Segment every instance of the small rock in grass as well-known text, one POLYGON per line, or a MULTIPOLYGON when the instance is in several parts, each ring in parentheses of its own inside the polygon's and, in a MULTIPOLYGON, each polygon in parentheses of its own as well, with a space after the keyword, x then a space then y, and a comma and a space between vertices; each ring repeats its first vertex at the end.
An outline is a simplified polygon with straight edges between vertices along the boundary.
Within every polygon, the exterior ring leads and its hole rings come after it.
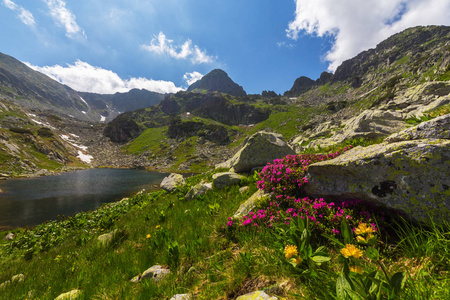
POLYGON ((4 240, 14 240, 15 236, 15 234, 10 232, 11 233, 9 233, 5 236, 4 240))
POLYGON ((143 274, 139 275, 136 276, 131 279, 130 282, 134 282, 136 283, 148 278, 153 280, 156 282, 158 282, 163 278, 170 273, 170 270, 166 267, 159 265, 155 265, 145 271, 144 272, 143 274))
POLYGON ((278 298, 274 296, 270 296, 263 291, 256 291, 254 292, 237 297, 236 300, 277 300, 278 298))
POLYGON ((223 173, 218 173, 213 175, 213 186, 218 189, 222 189, 228 186, 234 185, 235 184, 239 184, 241 180, 242 180, 246 177, 239 175, 233 172, 225 172, 223 173))
POLYGON ((98 238, 99 243, 103 246, 106 246, 112 243, 114 239, 114 237, 117 233, 118 231, 116 228, 114 231, 104 234, 100 235, 98 238))
POLYGON ((189 294, 176 294, 178 295, 174 295, 170 300, 191 300, 192 298, 193 297, 189 294))
POLYGON ((72 300, 77 299, 81 296, 82 292, 79 290, 77 288, 66 293, 61 294, 54 300, 72 300))

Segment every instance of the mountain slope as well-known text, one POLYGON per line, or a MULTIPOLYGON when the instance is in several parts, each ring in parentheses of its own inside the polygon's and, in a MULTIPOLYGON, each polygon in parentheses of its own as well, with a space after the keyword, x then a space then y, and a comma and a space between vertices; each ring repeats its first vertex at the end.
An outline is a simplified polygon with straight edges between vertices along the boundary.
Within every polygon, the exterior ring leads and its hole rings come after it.
POLYGON ((227 73, 220 69, 216 69, 205 75, 202 79, 201 79, 191 85, 187 90, 187 92, 201 92, 205 91, 210 92, 216 91, 226 93, 233 96, 246 96, 246 93, 242 87, 237 84, 229 77, 227 73))
POLYGON ((96 122, 112 120, 121 112, 134 110, 157 104, 164 98, 163 94, 156 93, 145 90, 133 89, 126 93, 118 93, 111 95, 103 95, 99 94, 78 92, 65 85, 63 85, 45 75, 30 68, 13 57, 0 53, 0 95, 14 102, 21 107, 29 109, 46 110, 50 110, 60 114, 71 116, 81 120, 87 120, 96 122))
MULTIPOLYGON (((21 107, 37 109, 50 109, 62 113, 72 115, 80 119, 88 119, 87 115, 90 110, 89 105, 73 90, 67 86, 61 84, 43 74, 33 70, 21 62, 10 56, 0 53, 0 93, 13 101, 21 107)), ((98 120, 100 119, 97 113, 98 120)))

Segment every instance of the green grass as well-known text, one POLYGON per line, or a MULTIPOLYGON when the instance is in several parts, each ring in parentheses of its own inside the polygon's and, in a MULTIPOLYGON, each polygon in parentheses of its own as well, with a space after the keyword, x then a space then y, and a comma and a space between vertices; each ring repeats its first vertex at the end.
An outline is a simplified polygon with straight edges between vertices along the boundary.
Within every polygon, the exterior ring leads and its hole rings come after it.
MULTIPOLYGON (((96 211, 78 214, 65 220, 40 225, 32 229, 16 229, 17 239, 13 242, 4 241, 0 233, 0 284, 20 273, 25 274, 25 280, 3 288, 0 292, 2 299, 53 299, 62 293, 77 288, 83 291, 82 299, 169 299, 176 293, 192 293, 196 299, 231 299, 251 291, 272 287, 270 294, 276 294, 279 299, 335 299, 337 279, 342 269, 342 260, 336 245, 318 236, 311 235, 312 250, 324 245, 325 254, 332 259, 322 266, 295 268, 285 259, 283 250, 290 237, 301 236, 288 233, 297 227, 281 226, 274 228, 250 228, 238 226, 228 230, 226 225, 228 216, 232 215, 243 201, 256 191, 256 177, 250 176, 241 184, 250 185, 250 190, 241 194, 237 185, 221 190, 213 190, 196 200, 185 201, 184 196, 191 186, 203 180, 211 181, 212 172, 188 178, 188 184, 172 193, 160 191, 139 195, 114 205, 106 204, 96 211), (168 265, 173 273, 157 285, 149 280, 136 284, 128 281, 154 264, 168 265), (115 229, 120 230, 110 246, 99 246, 97 236, 115 229), (276 288, 278 284, 283 284, 284 288, 276 288)), ((448 299, 450 282, 450 226, 446 223, 439 225, 432 223, 431 227, 417 226, 405 221, 400 221, 393 227, 393 239, 379 244, 381 259, 389 274, 404 270, 408 273, 402 296, 395 299, 448 299)), ((367 259, 363 261, 365 268, 371 268, 374 263, 367 259)))
POLYGON ((291 106, 287 107, 281 107, 286 111, 274 111, 267 120, 261 122, 252 127, 248 128, 245 134, 239 139, 230 144, 230 147, 235 147, 240 145, 246 137, 260 131, 264 130, 277 133, 282 134, 285 139, 288 140, 297 135, 303 125, 307 124, 311 117, 321 112, 325 112, 325 110, 317 107, 304 107, 291 106))
POLYGON ((156 128, 149 128, 144 131, 141 135, 127 144, 122 148, 126 153, 138 155, 146 151, 150 151, 157 155, 162 145, 162 141, 166 138, 167 126, 156 128))

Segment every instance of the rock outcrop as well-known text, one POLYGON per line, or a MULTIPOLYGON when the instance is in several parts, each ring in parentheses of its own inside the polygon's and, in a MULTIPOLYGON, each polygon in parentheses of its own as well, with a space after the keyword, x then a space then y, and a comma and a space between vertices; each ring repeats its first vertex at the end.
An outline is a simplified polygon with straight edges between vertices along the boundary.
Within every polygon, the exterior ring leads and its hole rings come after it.
POLYGON ((450 219, 450 140, 444 139, 418 139, 420 140, 404 141, 373 145, 365 148, 357 147, 332 160, 316 163, 309 166, 307 176, 309 183, 306 187, 306 192, 312 196, 347 198, 357 198, 369 201, 373 201, 404 212, 415 220, 426 221, 430 216, 436 220, 450 219))
POLYGON ((216 166, 218 168, 231 168, 231 171, 239 173, 244 172, 249 172, 255 168, 264 166, 275 159, 284 157, 287 155, 291 155, 295 154, 294 150, 287 144, 282 135, 268 132, 260 131, 245 139, 243 146, 231 159, 224 163, 216 166))
POLYGON ((450 139, 450 114, 446 114, 446 115, 438 117, 429 121, 421 123, 417 126, 406 129, 400 132, 394 134, 386 138, 385 141, 389 143, 403 141, 422 139, 424 139, 432 137, 436 139, 450 139))

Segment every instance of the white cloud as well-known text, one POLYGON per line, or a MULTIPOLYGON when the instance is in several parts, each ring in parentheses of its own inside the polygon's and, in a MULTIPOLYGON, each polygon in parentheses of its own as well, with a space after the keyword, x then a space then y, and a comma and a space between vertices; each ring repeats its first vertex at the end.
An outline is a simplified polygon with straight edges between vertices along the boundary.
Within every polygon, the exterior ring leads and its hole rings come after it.
POLYGON ((58 25, 64 27, 66 32, 66 36, 70 37, 74 37, 76 35, 80 33, 85 37, 86 37, 84 32, 77 23, 75 15, 71 11, 66 8, 66 3, 61 0, 44 0, 50 10, 50 14, 58 25))
POLYGON ((161 55, 167 55, 173 58, 178 59, 186 59, 190 58, 192 63, 196 64, 205 63, 209 63, 214 62, 215 58, 207 55, 205 51, 201 50, 197 45, 192 45, 192 42, 189 38, 181 47, 173 45, 173 40, 167 39, 165 35, 161 31, 158 35, 153 37, 149 45, 141 45, 142 49, 151 52, 161 55))
POLYGON ((144 89, 151 91, 162 93, 174 93, 183 89, 179 87, 176 87, 174 83, 169 81, 155 80, 138 77, 140 78, 121 79, 115 72, 98 67, 92 66, 85 62, 78 60, 72 65, 69 64, 64 67, 59 65, 39 67, 25 63, 30 67, 50 77, 63 84, 67 85, 76 91, 97 93, 104 94, 112 94, 118 92, 126 92, 133 88, 144 89))
POLYGON ((328 70, 333 71, 345 60, 351 58, 360 52, 374 47, 381 41, 398 32, 410 27, 421 25, 450 25, 450 0, 348 0, 344 1, 326 0, 296 0, 296 19, 290 23, 287 32, 288 37, 296 40, 301 32, 322 37, 328 35, 333 36, 335 40, 332 48, 327 54, 325 59, 330 62, 328 70))
POLYGON ((18 16, 21 21, 26 25, 31 26, 35 26, 35 21, 32 13, 21 6, 17 5, 17 4, 10 0, 3 0, 3 4, 8 8, 18 13, 18 16))
POLYGON ((190 73, 188 72, 183 75, 183 79, 189 86, 202 78, 204 75, 196 71, 190 73))

